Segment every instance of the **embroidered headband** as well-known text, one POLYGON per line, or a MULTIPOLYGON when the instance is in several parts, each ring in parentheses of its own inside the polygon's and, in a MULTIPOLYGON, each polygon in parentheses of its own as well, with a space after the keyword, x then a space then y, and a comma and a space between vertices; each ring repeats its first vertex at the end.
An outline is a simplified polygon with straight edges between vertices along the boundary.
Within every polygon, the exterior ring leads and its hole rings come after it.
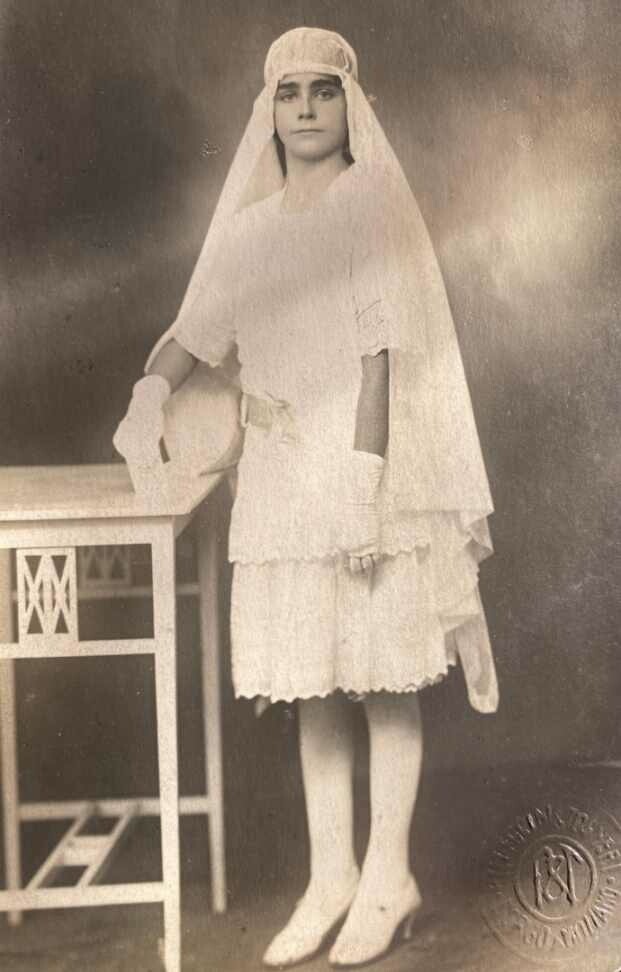
POLYGON ((318 28, 301 27, 290 30, 275 40, 270 47, 265 61, 264 74, 265 85, 272 87, 285 74, 313 71, 317 73, 335 73, 344 81, 347 76, 357 79, 358 75, 357 57, 353 49, 344 38, 335 32, 318 28))

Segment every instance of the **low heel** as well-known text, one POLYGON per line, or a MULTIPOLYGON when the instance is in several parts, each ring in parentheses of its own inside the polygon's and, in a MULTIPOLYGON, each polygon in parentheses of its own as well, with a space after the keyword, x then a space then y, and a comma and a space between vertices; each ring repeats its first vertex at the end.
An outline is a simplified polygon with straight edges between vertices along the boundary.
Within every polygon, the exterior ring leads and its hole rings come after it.
POLYGON ((354 897, 360 875, 356 870, 354 886, 341 902, 336 904, 333 916, 326 918, 323 914, 306 916, 305 921, 301 917, 306 907, 308 913, 308 901, 306 893, 299 899, 290 920, 283 930, 274 938, 263 956, 263 964, 271 968, 286 968, 311 958, 323 947, 326 941, 345 918, 354 897), (322 927, 317 927, 318 919, 322 927))
POLYGON ((356 898, 345 923, 330 953, 329 960, 332 965, 337 967, 365 965, 379 958, 399 942, 407 941, 412 938, 414 923, 419 914, 422 900, 414 879, 411 878, 410 882, 398 896, 364 906, 360 906, 360 898, 356 898))

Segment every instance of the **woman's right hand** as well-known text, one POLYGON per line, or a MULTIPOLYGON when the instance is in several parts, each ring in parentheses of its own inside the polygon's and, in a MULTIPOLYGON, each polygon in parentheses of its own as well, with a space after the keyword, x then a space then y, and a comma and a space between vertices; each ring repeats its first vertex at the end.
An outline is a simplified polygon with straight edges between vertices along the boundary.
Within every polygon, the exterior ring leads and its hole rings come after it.
POLYGON ((125 417, 121 421, 113 437, 113 445, 126 460, 136 459, 141 456, 146 460, 159 455, 159 444, 164 428, 163 405, 172 393, 168 381, 159 375, 147 375, 136 383, 125 417))

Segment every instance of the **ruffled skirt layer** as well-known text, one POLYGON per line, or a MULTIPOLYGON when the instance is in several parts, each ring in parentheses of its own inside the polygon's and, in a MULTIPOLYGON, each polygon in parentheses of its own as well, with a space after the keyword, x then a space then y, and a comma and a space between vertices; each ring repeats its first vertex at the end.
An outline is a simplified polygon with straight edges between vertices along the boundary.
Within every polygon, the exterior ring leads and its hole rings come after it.
POLYGON ((485 521, 471 522, 461 513, 427 513, 417 532, 419 539, 410 549, 386 554, 371 574, 351 574, 342 557, 235 562, 232 597, 232 667, 236 695, 279 702, 325 695, 340 690, 358 695, 377 691, 412 692, 439 680, 460 659, 471 704, 481 712, 495 711, 499 697, 485 617, 478 590, 478 563, 487 554, 485 521))

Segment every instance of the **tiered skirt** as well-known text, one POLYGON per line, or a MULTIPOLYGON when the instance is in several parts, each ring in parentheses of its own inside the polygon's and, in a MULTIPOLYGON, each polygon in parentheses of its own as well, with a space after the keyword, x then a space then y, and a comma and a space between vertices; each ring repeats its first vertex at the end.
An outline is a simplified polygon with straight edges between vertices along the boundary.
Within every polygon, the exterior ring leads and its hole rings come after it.
POLYGON ((420 515, 411 523, 407 543, 402 528, 385 537, 383 558, 371 573, 353 574, 341 555, 297 559, 288 557, 255 562, 235 562, 232 595, 232 671, 236 695, 282 702, 327 695, 338 690, 358 696, 377 691, 399 692, 416 691, 441 679, 460 659, 470 702, 478 711, 489 712, 497 709, 498 691, 486 620, 478 589, 478 564, 491 550, 486 521, 463 513, 438 512, 420 515))

